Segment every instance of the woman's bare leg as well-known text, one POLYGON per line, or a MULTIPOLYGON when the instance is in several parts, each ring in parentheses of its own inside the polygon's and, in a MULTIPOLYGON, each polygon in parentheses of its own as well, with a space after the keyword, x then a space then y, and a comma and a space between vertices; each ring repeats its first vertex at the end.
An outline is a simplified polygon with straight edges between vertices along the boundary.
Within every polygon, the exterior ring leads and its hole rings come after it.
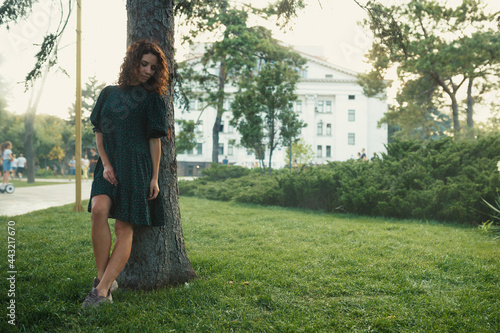
POLYGON ((110 198, 106 195, 100 195, 92 197, 91 216, 91 220, 92 222, 91 229, 93 248, 97 271, 97 277, 101 279, 107 267, 109 259, 112 241, 111 234, 108 222, 109 213, 112 202, 110 198))
POLYGON ((116 220, 115 226, 116 242, 113 251, 105 269, 104 273, 101 278, 99 276, 100 282, 97 287, 98 295, 106 297, 111 285, 121 272, 128 260, 131 252, 133 236, 133 225, 127 222, 116 220))

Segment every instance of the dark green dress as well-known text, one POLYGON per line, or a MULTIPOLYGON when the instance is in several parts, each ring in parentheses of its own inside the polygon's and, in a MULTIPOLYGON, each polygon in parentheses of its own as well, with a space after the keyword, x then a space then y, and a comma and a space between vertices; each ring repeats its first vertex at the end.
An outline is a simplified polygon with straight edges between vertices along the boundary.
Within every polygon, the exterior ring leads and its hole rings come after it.
MULTIPOLYGON (((157 93, 148 91, 141 85, 125 87, 121 89, 117 86, 107 86, 102 91, 91 114, 90 119, 94 127, 94 132, 102 132, 104 149, 117 176, 118 185, 114 186, 103 178, 103 165, 100 157, 96 165, 88 209, 91 213, 91 204, 93 196, 105 194, 112 199, 110 217, 137 225, 146 226, 160 226, 165 224, 165 217, 163 203, 159 196, 152 201, 147 200, 152 173, 152 164, 149 143, 149 138, 158 138, 166 135, 166 112, 164 99, 157 93)), ((165 187, 160 184, 160 189, 165 187)))

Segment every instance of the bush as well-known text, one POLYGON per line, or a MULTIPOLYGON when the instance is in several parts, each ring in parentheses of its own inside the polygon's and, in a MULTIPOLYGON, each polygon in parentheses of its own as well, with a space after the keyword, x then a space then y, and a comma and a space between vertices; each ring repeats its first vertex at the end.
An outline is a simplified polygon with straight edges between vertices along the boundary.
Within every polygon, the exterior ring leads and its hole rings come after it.
POLYGON ((50 169, 49 170, 42 168, 38 168, 35 172, 35 177, 41 177, 39 178, 54 176, 54 172, 50 169))
POLYGON ((483 199, 493 203, 500 189, 500 175, 497 169, 497 163, 500 159, 500 135, 493 135, 475 140, 454 141, 451 137, 430 142, 426 145, 416 142, 395 142, 387 145, 387 153, 382 155, 383 159, 372 162, 351 161, 341 162, 333 162, 323 166, 307 167, 291 172, 285 169, 274 171, 271 177, 256 170, 251 171, 240 167, 212 165, 204 177, 195 181, 188 185, 183 183, 181 193, 219 200, 231 200, 250 203, 325 210, 329 212, 339 211, 365 215, 405 218, 432 219, 436 220, 478 224, 488 219, 483 199))
POLYGON ((216 163, 212 163, 210 167, 206 169, 202 170, 202 175, 207 179, 212 181, 216 181, 223 180, 231 178, 239 178, 249 174, 250 170, 239 166, 221 165, 216 163))

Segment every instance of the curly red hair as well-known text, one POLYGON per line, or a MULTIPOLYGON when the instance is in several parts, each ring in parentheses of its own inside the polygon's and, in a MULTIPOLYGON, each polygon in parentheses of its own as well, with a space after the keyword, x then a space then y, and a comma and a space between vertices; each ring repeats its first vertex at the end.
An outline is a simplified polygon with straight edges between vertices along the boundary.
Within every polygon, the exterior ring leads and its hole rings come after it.
POLYGON ((161 48, 157 42, 141 39, 128 46, 126 55, 122 64, 118 80, 118 86, 122 88, 132 83, 134 77, 138 74, 141 58, 146 54, 154 54, 157 58, 157 69, 154 74, 143 86, 148 90, 157 92, 163 96, 167 91, 169 71, 165 55, 161 48))

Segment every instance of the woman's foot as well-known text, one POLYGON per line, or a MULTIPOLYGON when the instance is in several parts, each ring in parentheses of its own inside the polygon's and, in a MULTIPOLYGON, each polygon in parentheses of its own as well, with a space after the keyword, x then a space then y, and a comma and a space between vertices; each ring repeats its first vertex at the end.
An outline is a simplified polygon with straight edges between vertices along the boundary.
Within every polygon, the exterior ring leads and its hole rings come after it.
MULTIPOLYGON (((110 291, 113 292, 118 289, 118 285, 116 281, 117 280, 114 280, 110 287, 110 291)), ((93 281, 92 289, 93 288, 97 288, 97 287, 100 282, 100 281, 96 276, 93 281)))
POLYGON ((108 289, 108 293, 107 297, 101 296, 99 296, 96 288, 92 288, 91 290, 85 299, 82 305, 83 308, 92 307, 96 307, 101 304, 104 303, 113 303, 111 293, 108 289))

